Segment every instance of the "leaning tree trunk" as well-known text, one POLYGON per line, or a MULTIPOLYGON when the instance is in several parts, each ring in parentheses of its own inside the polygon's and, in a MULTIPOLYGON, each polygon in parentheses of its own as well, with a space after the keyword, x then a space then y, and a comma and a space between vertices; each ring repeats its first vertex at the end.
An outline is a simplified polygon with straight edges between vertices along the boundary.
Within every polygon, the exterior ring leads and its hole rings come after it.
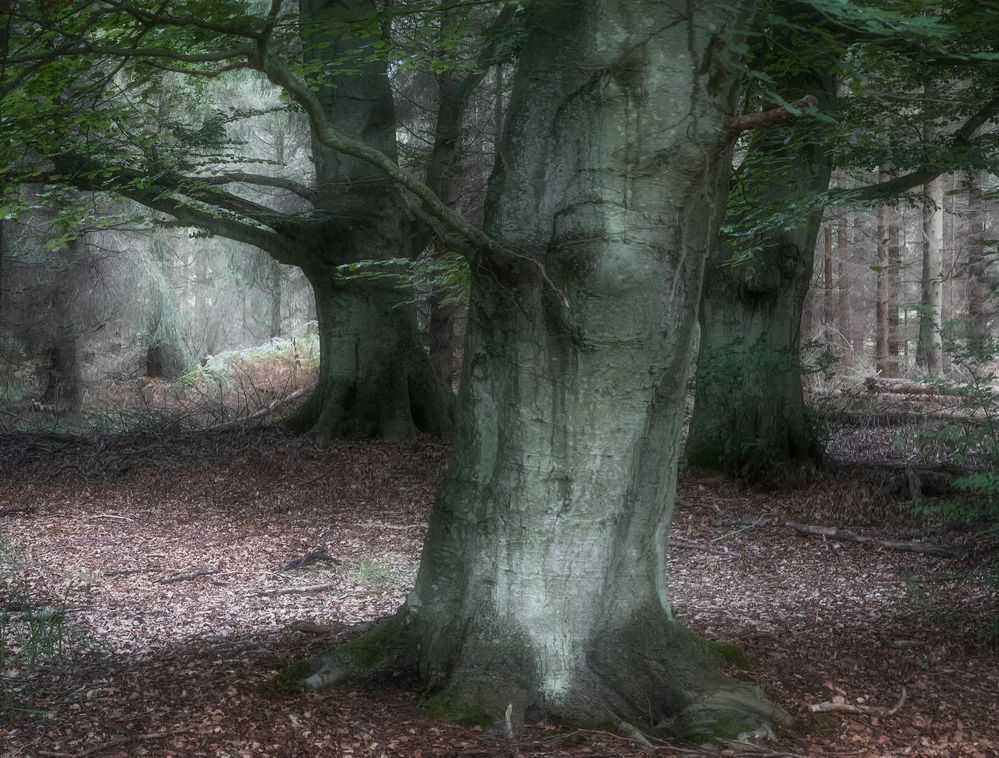
MULTIPOLYGON (((801 468, 811 469, 822 462, 822 444, 803 400, 800 346, 803 308, 812 276, 814 253, 823 210, 818 206, 786 229, 773 224, 773 230, 753 240, 749 251, 733 248, 733 243, 718 246, 709 262, 700 314, 701 335, 697 361, 695 404, 685 453, 690 464, 755 479, 781 478, 801 468)), ((818 133, 807 139, 789 139, 802 125, 765 132, 754 139, 742 169, 744 178, 767 203, 794 202, 826 191, 831 173, 831 157, 818 133)), ((823 72, 815 71, 788 84, 786 95, 814 94, 824 110, 832 106, 836 81, 823 72)))
POLYGON ((712 661, 714 647, 677 626, 667 600, 665 566, 690 345, 705 256, 713 245, 723 210, 728 155, 724 120, 736 93, 735 70, 726 46, 750 2, 706 5, 656 0, 577 0, 569 4, 538 4, 515 82, 503 144, 490 186, 486 230, 504 248, 475 265, 454 458, 433 512, 416 587, 396 617, 327 656, 307 684, 318 687, 361 671, 415 669, 438 694, 434 704, 456 716, 502 718, 509 705, 513 723, 545 716, 581 723, 623 719, 698 731, 720 721, 754 723, 782 717, 753 687, 721 677, 712 661))
MULTIPOLYGON (((395 440, 412 439, 418 430, 442 434, 450 429, 453 399, 449 388, 436 378, 420 341, 411 288, 397 286, 396 280, 365 276, 363 266, 347 275, 341 267, 410 257, 411 249, 406 208, 398 190, 386 176, 364 161, 334 151, 313 139, 317 186, 314 217, 291 226, 283 233, 288 253, 280 260, 302 267, 314 290, 321 352, 319 376, 315 390, 291 421, 293 427, 310 432, 321 439, 354 434, 368 434, 395 440)), ((395 112, 385 62, 374 60, 335 76, 316 93, 332 123, 345 132, 363 136, 367 143, 395 160, 397 153, 395 112)), ((370 0, 301 0, 305 60, 322 65, 331 60, 365 60, 371 37, 351 37, 351 29, 370 35, 370 0)))

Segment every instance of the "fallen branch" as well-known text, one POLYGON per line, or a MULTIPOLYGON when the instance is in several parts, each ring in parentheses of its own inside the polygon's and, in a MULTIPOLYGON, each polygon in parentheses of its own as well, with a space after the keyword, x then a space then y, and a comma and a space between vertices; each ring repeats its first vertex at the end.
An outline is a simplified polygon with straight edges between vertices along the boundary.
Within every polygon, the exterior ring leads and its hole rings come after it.
POLYGON ((122 576, 126 576, 144 573, 157 573, 162 571, 162 568, 134 568, 132 569, 125 569, 110 571, 104 573, 104 577, 122 576))
POLYGON ((314 585, 257 590, 256 595, 272 595, 295 594, 300 594, 325 591, 336 588, 339 585, 333 584, 323 584, 319 585, 314 585))
POLYGON ((120 745, 128 744, 132 742, 154 740, 185 733, 191 732, 193 728, 185 727, 177 729, 151 733, 140 734, 116 738, 94 746, 78 753, 68 753, 48 751, 38 751, 38 755, 54 758, 84 758, 120 745))
POLYGON ((112 514, 95 514, 84 517, 90 520, 106 519, 111 520, 119 520, 134 523, 134 519, 124 516, 112 514))
POLYGON ((861 544, 870 544, 893 550, 918 553, 945 558, 951 558, 958 557, 963 552, 953 547, 921 542, 902 542, 863 536, 848 530, 838 528, 804 524, 790 521, 784 525, 802 534, 822 537, 839 541, 849 541, 861 544))
POLYGON ((300 557, 289 561, 280 566, 276 571, 289 571, 301 568, 311 563, 321 561, 338 563, 339 561, 331 556, 329 554, 325 548, 317 548, 300 557))
POLYGON ((0 517, 18 514, 29 514, 35 512, 35 507, 31 505, 24 506, 13 506, 1 509, 0 510, 0 517))
POLYGON ((417 528, 424 528, 426 524, 412 524, 398 525, 381 522, 365 522, 357 524, 360 528, 379 528, 393 530, 405 530, 417 528))
POLYGON ((214 570, 201 570, 183 573, 157 580, 158 584, 168 584, 192 580, 203 576, 219 574, 221 570, 218 569, 214 570))
POLYGON ((741 557, 741 553, 725 547, 721 547, 709 544, 701 543, 674 536, 670 538, 670 546, 702 551, 709 553, 733 557, 741 557))
POLYGON ((204 431, 226 431, 265 417, 280 408, 292 402, 305 394, 308 388, 303 387, 296 390, 284 397, 274 400, 266 406, 258 409, 246 417, 238 418, 234 420, 209 427, 204 431))
POLYGON ((864 381, 864 385, 869 391, 911 395, 950 396, 960 395, 962 390, 966 391, 968 387, 959 385, 951 386, 942 386, 899 379, 879 377, 867 377, 864 381))
POLYGON ((841 702, 826 701, 808 706, 811 713, 833 712, 842 712, 887 715, 893 715, 898 712, 903 705, 906 699, 906 690, 903 686, 899 698, 893 707, 871 706, 841 702))
POLYGON ((330 634, 343 631, 345 627, 343 624, 334 624, 330 625, 311 622, 302 620, 298 620, 289 624, 286 628, 291 631, 295 631, 312 634, 330 634))

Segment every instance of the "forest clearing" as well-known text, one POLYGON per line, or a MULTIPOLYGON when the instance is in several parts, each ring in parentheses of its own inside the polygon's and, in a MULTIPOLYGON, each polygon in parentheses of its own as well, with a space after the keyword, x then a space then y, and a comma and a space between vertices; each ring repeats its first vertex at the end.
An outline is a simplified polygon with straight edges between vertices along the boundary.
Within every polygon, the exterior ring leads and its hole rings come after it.
MULTIPOLYGON (((283 432, 265 430, 160 440, 145 461, 124 475, 87 475, 71 466, 74 456, 51 439, 2 437, 0 459, 6 484, 0 501, 7 561, 17 560, 16 580, 33 610, 58 607, 61 651, 13 680, 32 694, 7 734, 3 756, 153 755, 620 756, 630 755, 991 756, 998 752, 999 588, 994 545, 979 545, 962 532, 942 540, 961 549, 956 558, 940 558, 800 535, 780 524, 831 513, 839 524, 871 536, 907 540, 925 532, 902 502, 844 501, 866 485, 845 486, 834 479, 787 493, 757 492, 714 477, 683 480, 673 530, 670 589, 678 618, 703 635, 738 645, 748 660, 748 670, 730 669, 757 682, 802 723, 773 741, 750 739, 751 746, 675 747, 652 737, 653 750, 616 731, 530 724, 511 744, 500 733, 466 728, 428 714, 411 682, 389 680, 295 698, 266 691, 274 674, 351 636, 398 607, 412 585, 434 490, 448 453, 447 446, 429 439, 407 446, 358 441, 319 449, 283 432), (819 703, 872 707, 874 712, 810 712, 819 703), (324 557, 299 568, 280 568, 319 549, 324 557), (163 443, 187 452, 182 458, 163 453, 163 443)), ((862 455, 884 454, 882 434, 862 455)))

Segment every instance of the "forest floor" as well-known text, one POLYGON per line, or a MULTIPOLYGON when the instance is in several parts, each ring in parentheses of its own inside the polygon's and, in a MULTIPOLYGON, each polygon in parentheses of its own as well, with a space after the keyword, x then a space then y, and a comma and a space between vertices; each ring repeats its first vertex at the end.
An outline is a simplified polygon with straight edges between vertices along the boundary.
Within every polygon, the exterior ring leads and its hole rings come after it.
MULTIPOLYGON (((7 720, 0 723, 2 756, 428 756, 649 755, 650 749, 619 735, 530 724, 511 744, 491 734, 428 718, 413 683, 402 681, 288 697, 265 697, 260 689, 278 670, 358 633, 359 627, 398 608, 415 574, 433 492, 449 450, 431 439, 408 447, 355 441, 319 448, 274 430, 167 438, 136 435, 117 441, 0 435, 0 528, 7 541, 0 591, 10 632, 18 618, 33 616, 60 652, 25 660, 29 640, 0 637, 0 649, 22 651, 0 665, 7 720), (331 557, 294 570, 280 567, 318 548, 331 557)), ((738 749, 750 755, 849 756, 999 756, 999 567, 994 546, 958 533, 944 536, 964 549, 960 557, 943 558, 803 535, 783 525, 789 520, 840 525, 864 535, 910 540, 924 527, 903 504, 878 496, 878 483, 856 468, 793 492, 764 493, 717 479, 682 479, 670 560, 670 589, 679 619, 702 634, 736 643, 747 652, 751 668, 733 675, 755 681, 800 722, 776 740, 738 749), (811 713, 817 703, 833 703, 833 712, 811 713)), ((885 450, 886 435, 846 436, 845 446, 859 461, 865 448, 885 450)), ((656 755, 728 755, 737 747, 677 748, 656 741, 656 755)))

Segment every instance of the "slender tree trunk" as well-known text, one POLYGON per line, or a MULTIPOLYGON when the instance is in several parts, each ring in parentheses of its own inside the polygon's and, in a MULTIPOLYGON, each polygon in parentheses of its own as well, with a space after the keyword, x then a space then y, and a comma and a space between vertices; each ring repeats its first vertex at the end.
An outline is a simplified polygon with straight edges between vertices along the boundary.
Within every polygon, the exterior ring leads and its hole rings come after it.
MULTIPOLYGON (((849 266, 851 250, 849 214, 842 209, 836 225, 837 293, 837 324, 844 346, 842 357, 843 366, 848 368, 853 365, 855 354, 851 340, 853 331, 853 321, 850 304, 850 277, 849 266)), ((843 186, 841 177, 840 186, 843 186)))
MULTIPOLYGON (((797 474, 822 463, 823 446, 803 400, 800 347, 807 291, 811 283, 815 250, 823 212, 820 208, 788 230, 778 227, 756 241, 750 253, 720 247, 709 262, 699 320, 701 333, 697 364, 695 404, 687 441, 687 459, 694 466, 720 470, 753 479, 776 478, 797 474), (741 254, 739 265, 730 265, 733 254, 741 254)), ((827 190, 831 169, 831 157, 818 133, 787 147, 787 129, 771 129, 754 137, 741 170, 744 182, 753 182, 754 190, 774 204, 784 198, 790 202, 827 190)), ((836 82, 823 72, 813 71, 786 83, 782 90, 791 96, 816 95, 822 108, 831 108, 836 82)))
POLYGON ((967 184, 969 209, 968 216, 968 236, 966 245, 968 266, 967 291, 968 337, 970 345, 982 348, 990 334, 987 271, 988 262, 985 254, 986 238, 986 213, 981 190, 981 180, 976 171, 968 174, 967 184))
POLYGON ((283 332, 282 327, 283 275, 281 265, 277 260, 272 260, 270 264, 269 276, 270 302, 270 339, 280 338, 283 332))
MULTIPOLYGON (((943 206, 944 198, 942 177, 938 177, 924 186, 922 209, 922 242, 921 299, 919 319, 919 334, 916 361, 918 367, 934 376, 942 376, 943 368, 942 339, 943 261, 943 206)), ((929 127, 923 139, 930 141, 934 135, 929 127)))
MULTIPOLYGON (((889 310, 891 302, 890 253, 890 233, 892 208, 885 203, 878 206, 877 230, 876 314, 875 319, 875 367, 877 372, 884 376, 894 376, 894 368, 890 360, 889 333, 889 310)), ((882 169, 879 181, 885 181, 889 178, 886 169, 882 169)))
POLYGON ((756 722, 782 718, 753 688, 721 677, 710 662, 712 647, 678 627, 665 592, 666 539, 673 501, 689 351, 703 266, 721 220, 729 159, 723 121, 735 97, 735 75, 724 41, 740 24, 738 4, 580 1, 537 5, 518 69, 501 154, 490 185, 486 231, 514 255, 483 259, 475 271, 454 459, 432 514, 417 584, 397 616, 326 657, 308 686, 320 686, 361 671, 414 669, 437 690, 436 703, 453 714, 502 720, 509 706, 513 724, 548 716, 577 723, 598 723, 613 718, 701 732, 722 721, 756 722), (685 113, 683 129, 662 129, 678 113, 685 113))
POLYGON ((900 374, 902 363, 900 358, 902 351, 901 347, 904 340, 900 325, 899 310, 900 303, 903 295, 901 280, 900 214, 893 209, 889 214, 888 238, 889 282, 888 321, 888 353, 891 375, 896 376, 900 374))
POLYGON ((823 322, 826 327, 832 326, 835 320, 834 293, 835 284, 833 270, 833 227, 831 222, 823 225, 823 273, 824 277, 823 302, 824 307, 823 314, 823 322))

